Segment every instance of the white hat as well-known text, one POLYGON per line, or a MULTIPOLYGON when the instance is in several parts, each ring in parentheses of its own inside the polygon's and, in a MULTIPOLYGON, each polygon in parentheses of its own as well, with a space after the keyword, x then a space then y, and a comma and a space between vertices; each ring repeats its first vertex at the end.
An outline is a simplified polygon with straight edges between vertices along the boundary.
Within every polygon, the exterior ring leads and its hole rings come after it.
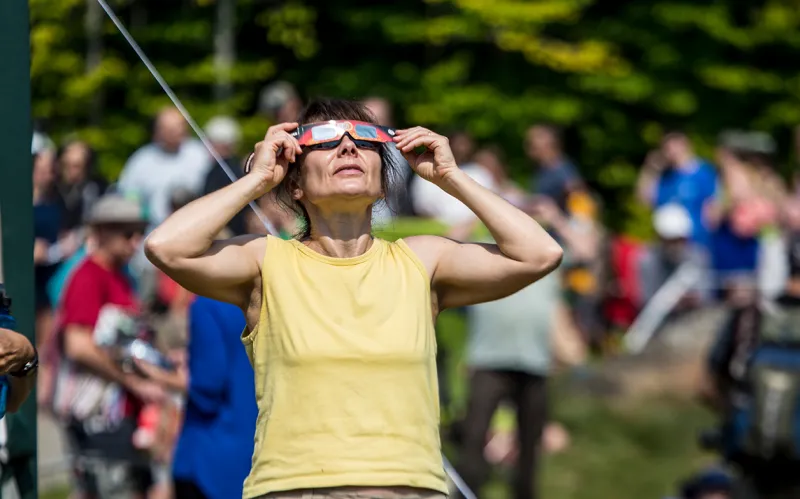
POLYGON ((95 203, 87 217, 86 222, 90 225, 127 224, 147 224, 147 219, 143 207, 136 201, 119 194, 113 193, 104 195, 95 203))
POLYGON ((240 127, 234 119, 227 116, 215 116, 205 125, 205 132, 210 140, 221 144, 234 145, 240 141, 241 135, 240 127))
POLYGON ((690 237, 693 229, 693 223, 687 210, 682 206, 678 204, 667 204, 657 209, 653 216, 653 221, 654 227, 658 235, 664 239, 681 239, 690 237))
POLYGON ((259 97, 259 112, 269 115, 273 115, 288 102, 298 97, 297 93, 293 85, 285 81, 276 81, 263 88, 259 97))

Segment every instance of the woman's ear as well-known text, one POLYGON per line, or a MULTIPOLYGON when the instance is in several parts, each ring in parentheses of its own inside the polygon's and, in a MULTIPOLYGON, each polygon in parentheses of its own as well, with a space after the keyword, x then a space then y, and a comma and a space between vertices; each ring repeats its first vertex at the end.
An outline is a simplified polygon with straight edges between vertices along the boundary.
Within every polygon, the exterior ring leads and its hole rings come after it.
POLYGON ((297 182, 293 182, 291 188, 292 197, 295 201, 299 201, 303 196, 303 191, 297 182))

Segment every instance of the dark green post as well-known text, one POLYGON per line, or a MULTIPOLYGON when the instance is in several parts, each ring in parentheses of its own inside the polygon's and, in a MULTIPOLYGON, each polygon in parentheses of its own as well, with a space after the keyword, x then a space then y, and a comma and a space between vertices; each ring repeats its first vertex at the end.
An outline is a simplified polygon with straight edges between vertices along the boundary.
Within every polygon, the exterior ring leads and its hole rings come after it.
MULTIPOLYGON (((0 0, 0 58, 3 76, 0 80, 0 214, 2 218, 2 235, 5 287, 12 300, 12 312, 18 323, 18 330, 34 341, 34 305, 33 240, 31 131, 29 14, 27 0, 0 0)), ((36 449, 36 398, 33 394, 18 413, 8 417, 8 442, 9 463, 3 466, 3 480, 13 473, 23 499, 37 498, 36 449)))

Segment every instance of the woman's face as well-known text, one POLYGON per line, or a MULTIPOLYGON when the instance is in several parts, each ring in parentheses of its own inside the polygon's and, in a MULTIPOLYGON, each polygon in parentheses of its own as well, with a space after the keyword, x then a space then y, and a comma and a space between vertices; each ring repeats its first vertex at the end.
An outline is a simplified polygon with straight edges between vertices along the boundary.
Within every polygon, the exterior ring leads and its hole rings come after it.
POLYGON ((59 162, 62 180, 67 184, 75 184, 79 183, 85 179, 88 171, 88 162, 89 156, 87 147, 82 143, 76 142, 68 146, 61 155, 59 162))
POLYGON ((33 166, 33 183, 34 187, 43 190, 49 189, 55 181, 55 170, 54 166, 55 158, 55 154, 53 151, 45 150, 36 155, 33 166))
POLYGON ((378 147, 372 148, 358 147, 346 134, 341 142, 334 148, 327 150, 307 150, 303 152, 302 167, 298 188, 294 193, 295 199, 319 206, 334 203, 343 203, 363 202, 365 206, 373 203, 382 196, 381 173, 381 159, 378 147))

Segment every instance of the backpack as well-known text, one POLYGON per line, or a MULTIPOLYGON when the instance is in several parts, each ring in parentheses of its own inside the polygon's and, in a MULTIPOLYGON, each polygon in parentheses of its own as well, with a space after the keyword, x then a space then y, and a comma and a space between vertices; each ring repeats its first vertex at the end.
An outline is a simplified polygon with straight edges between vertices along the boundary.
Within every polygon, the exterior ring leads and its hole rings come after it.
POLYGON ((783 301, 762 308, 757 328, 757 339, 747 362, 743 397, 734 407, 727 425, 727 453, 733 457, 739 456, 764 462, 781 461, 800 461, 800 304, 783 301))

